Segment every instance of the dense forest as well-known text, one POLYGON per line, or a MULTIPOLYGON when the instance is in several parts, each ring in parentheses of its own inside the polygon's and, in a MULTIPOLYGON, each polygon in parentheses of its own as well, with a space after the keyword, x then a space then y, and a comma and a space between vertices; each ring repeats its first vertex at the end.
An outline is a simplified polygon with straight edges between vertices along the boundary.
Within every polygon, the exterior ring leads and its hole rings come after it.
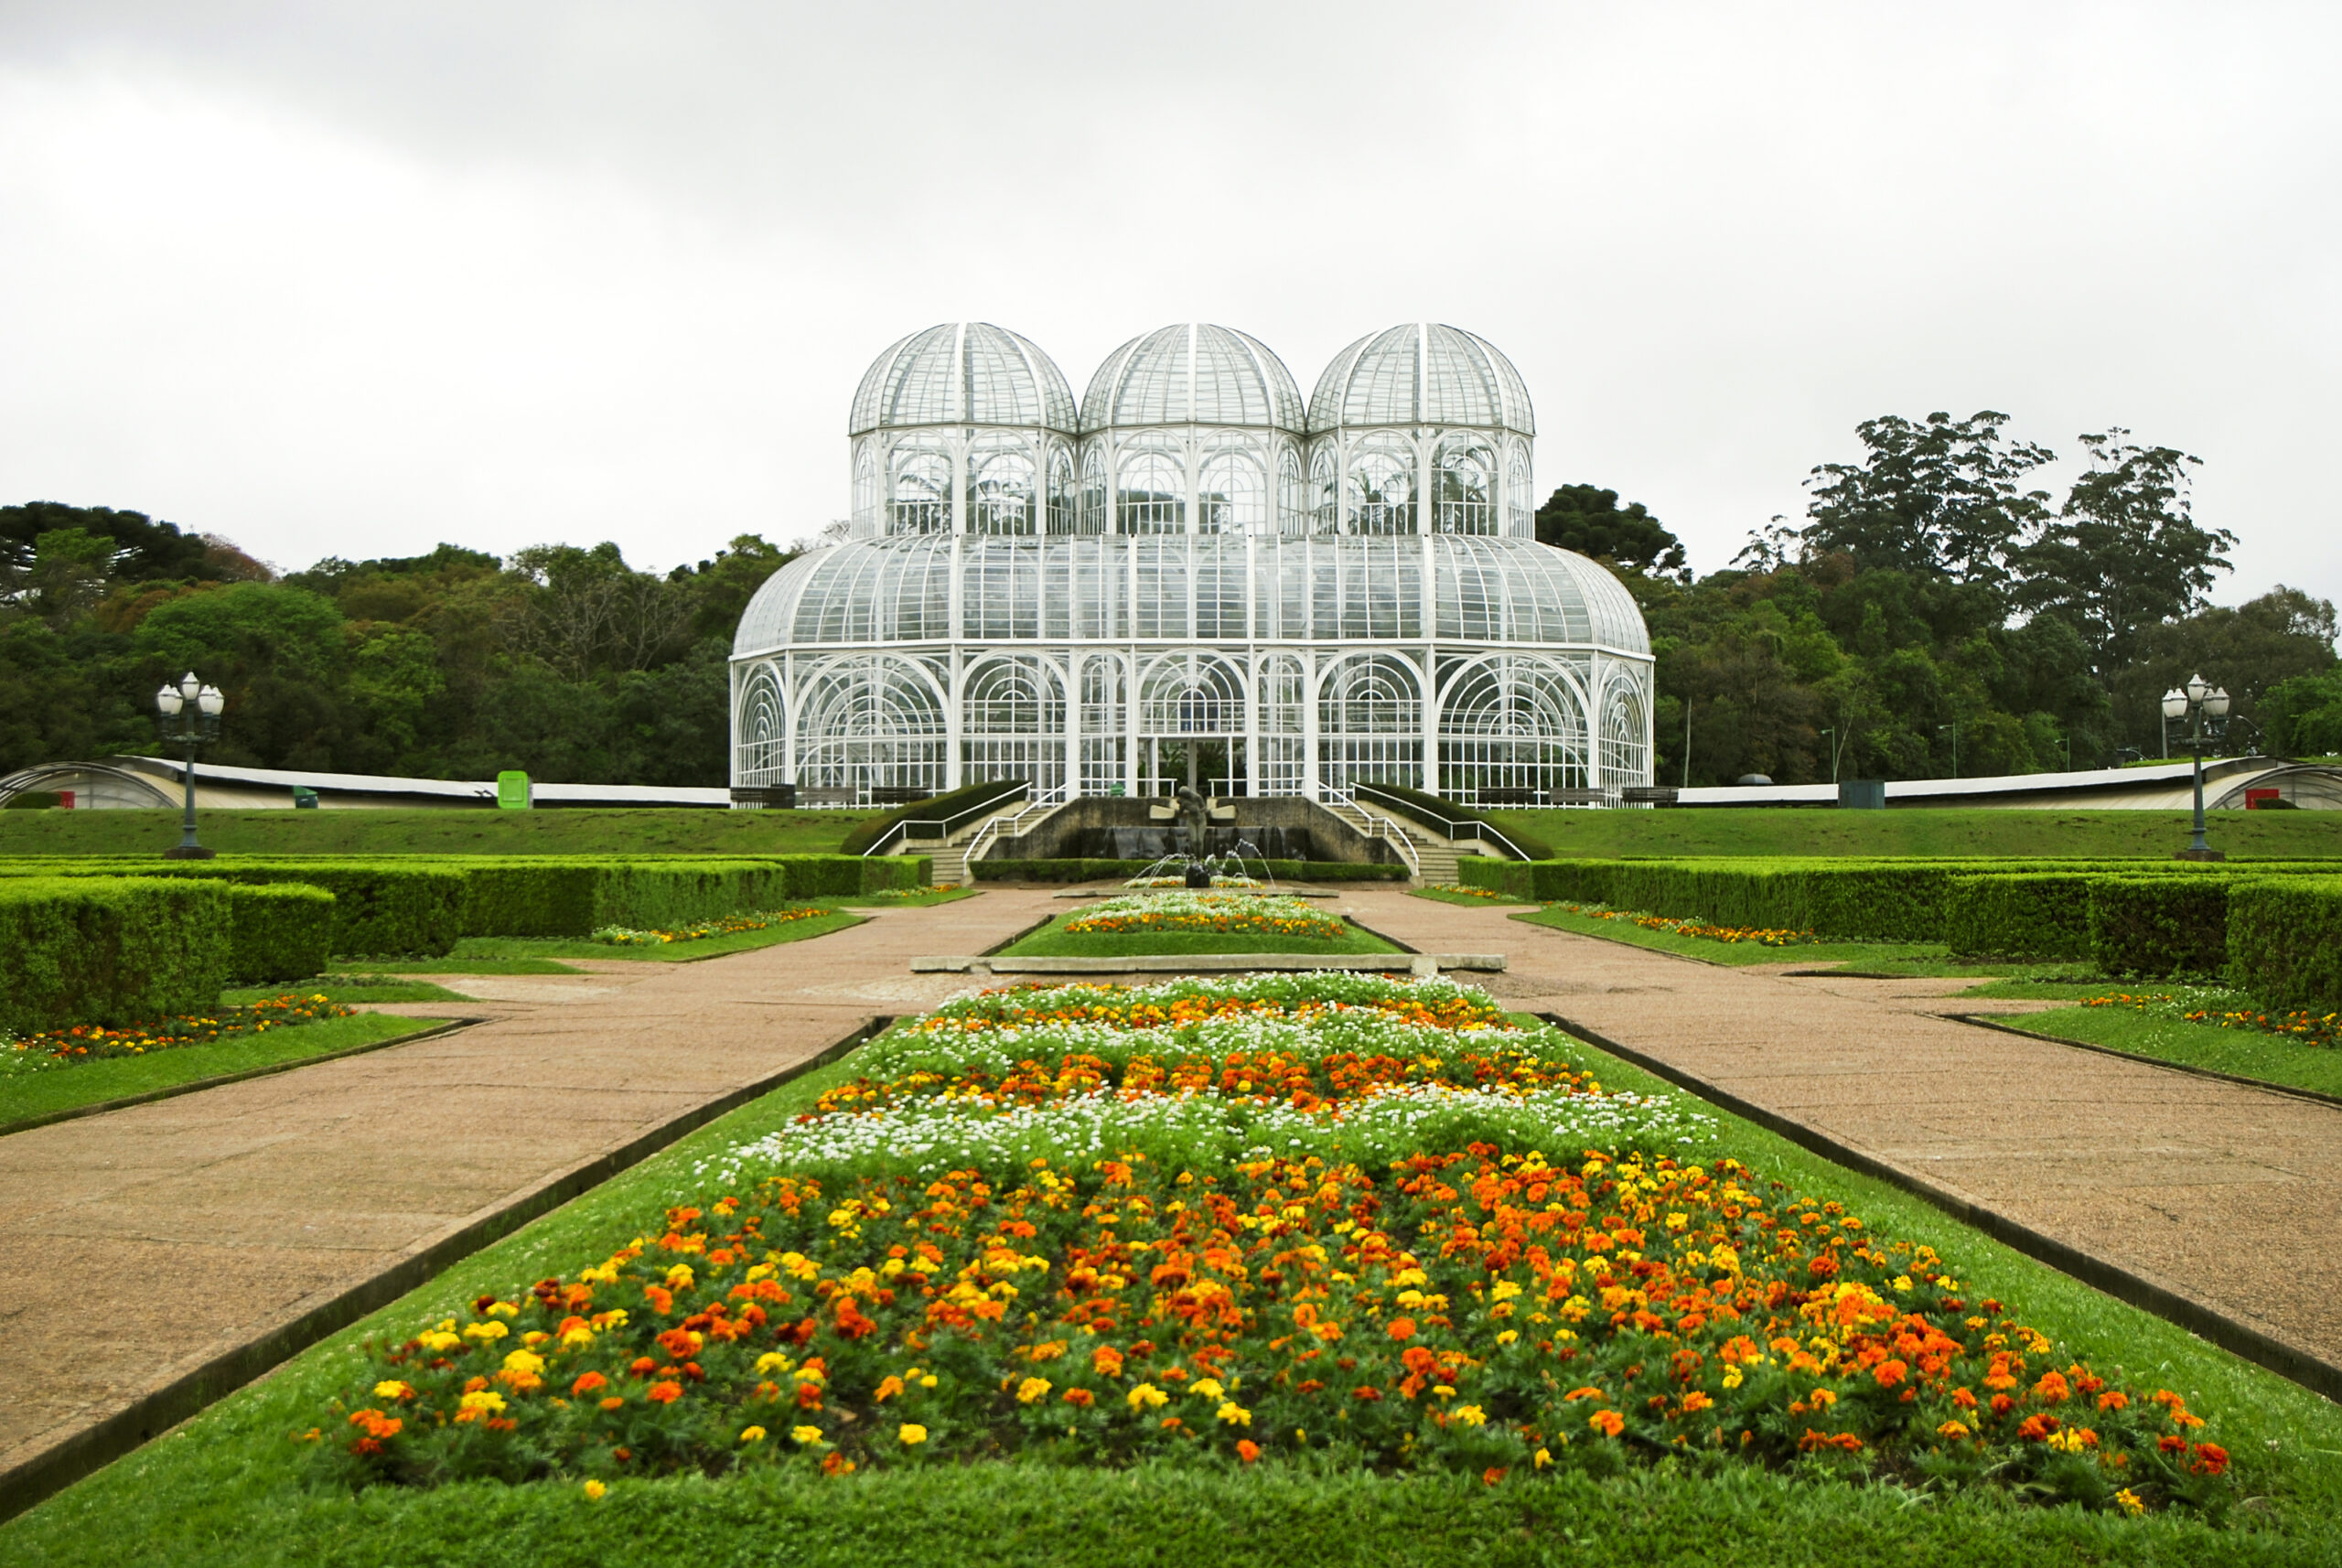
MULTIPOLYGON (((1695 577, 1677 538, 1644 508, 1593 485, 1563 486, 1538 512, 1539 538, 1604 560, 1642 604, 1658 657, 1659 780, 1716 784, 1756 772, 1783 782, 2035 771, 2161 754, 2160 693, 2198 670, 2236 695, 2233 746, 2299 756, 2342 753, 2342 692, 2334 605, 2284 586, 2234 608, 2207 605, 2234 536, 2197 523, 2188 501, 2189 456, 2112 431, 2079 438, 2090 465, 2060 501, 2025 482, 2053 454, 2005 436, 2006 416, 1987 411, 1963 420, 1885 416, 1858 427, 1864 460, 1814 468, 1806 516, 1757 530, 1731 568, 1695 577)), ((631 569, 617 547, 533 546, 503 559, 450 544, 412 559, 327 560, 283 575, 228 542, 132 511, 37 502, 0 509, 0 773, 41 761, 153 750, 152 691, 190 667, 227 691, 230 721, 210 756, 227 764, 476 779, 517 767, 543 780, 719 785, 725 778, 725 654, 747 599, 792 553, 755 535, 663 576, 631 569)))

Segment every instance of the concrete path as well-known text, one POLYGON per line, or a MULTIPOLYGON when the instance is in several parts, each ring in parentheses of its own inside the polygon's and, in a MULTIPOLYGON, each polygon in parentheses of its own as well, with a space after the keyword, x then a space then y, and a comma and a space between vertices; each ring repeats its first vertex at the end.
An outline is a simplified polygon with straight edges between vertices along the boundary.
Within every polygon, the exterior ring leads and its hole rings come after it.
POLYGON ((599 961, 583 977, 447 977, 445 983, 481 1001, 386 1009, 429 1016, 459 1013, 489 1020, 455 1034, 0 1138, 0 1490, 62 1464, 107 1435, 106 1422, 242 1348, 304 1337, 303 1321, 349 1291, 431 1255, 530 1195, 826 1049, 872 1016, 915 1012, 970 985, 966 976, 910 974, 910 957, 938 950, 981 951, 1053 911, 1044 891, 998 891, 936 907, 887 909, 852 929, 703 962, 599 961))
POLYGON ((1947 1019, 1949 1010, 2015 1016, 2057 1004, 1948 999, 1961 982, 1789 977, 1794 963, 1734 969, 1512 920, 1506 907, 1462 908, 1373 889, 1347 900, 1361 922, 1402 943, 1507 952, 1509 971, 1478 983, 1520 1010, 1550 1013, 1965 1201, 2334 1367, 2342 1361, 2342 1108, 1947 1019))

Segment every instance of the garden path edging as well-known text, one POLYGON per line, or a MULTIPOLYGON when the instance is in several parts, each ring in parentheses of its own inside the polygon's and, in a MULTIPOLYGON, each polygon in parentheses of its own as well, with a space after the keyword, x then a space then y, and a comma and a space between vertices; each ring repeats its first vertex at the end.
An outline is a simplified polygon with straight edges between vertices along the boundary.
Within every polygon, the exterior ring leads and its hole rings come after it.
MULTIPOLYGON (((1978 1231, 2105 1294, 2165 1319, 2207 1341, 2276 1373, 2331 1401, 2342 1402, 2342 1367, 2303 1351, 2195 1299, 2069 1245, 1852 1145, 1810 1124, 1759 1106, 1695 1074, 1609 1038, 1552 1011, 1537 1015, 1574 1036, 1835 1163, 1910 1192, 1978 1231)), ((2011 1032, 2062 1046, 2079 1043, 2011 1028, 2011 1032)), ((2255 1079, 2228 1079, 2252 1088, 2274 1089, 2255 1079)), ((2165 1065, 2120 1052, 2105 1052, 2151 1065, 2165 1065)), ((1958 1022, 1982 1022, 1954 1015, 1958 1022)))
MULTIPOLYGON (((846 1036, 815 1055, 691 1108, 616 1148, 589 1157, 470 1217, 440 1239, 302 1312, 297 1317, 225 1352, 5 1472, 0 1472, 0 1522, 12 1518, 174 1427, 318 1342, 426 1283, 446 1269, 728 1112, 800 1077, 840 1059, 891 1025, 892 1015, 870 1015, 846 1036)), ((382 1044, 408 1044, 424 1036, 406 1035, 382 1044)))

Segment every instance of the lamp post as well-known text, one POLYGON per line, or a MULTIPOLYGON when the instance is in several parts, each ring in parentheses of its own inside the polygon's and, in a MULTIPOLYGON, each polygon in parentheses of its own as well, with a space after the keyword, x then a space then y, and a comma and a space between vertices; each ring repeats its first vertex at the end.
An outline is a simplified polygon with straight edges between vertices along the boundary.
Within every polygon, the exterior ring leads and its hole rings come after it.
POLYGON ((2225 855, 2207 844, 2204 809, 2203 756, 2206 739, 2218 739, 2223 731, 2231 701, 2224 689, 2210 686, 2199 674, 2192 675, 2186 687, 2168 690, 2162 701, 2162 712, 2166 720, 2190 719, 2189 745, 2193 759, 2193 835, 2189 848, 2175 853, 2177 859, 2209 862, 2223 860, 2225 855))
POLYGON ((1953 778, 1957 780, 1961 776, 1959 753, 1961 721, 1955 721, 1950 724, 1938 725, 1939 734, 1949 732, 1952 738, 1953 778))
POLYGON ((177 741, 184 755, 184 819, 181 843, 165 852, 166 859, 207 859, 216 854, 198 843, 195 807, 195 757, 198 746, 218 737, 225 698, 217 687, 201 682, 191 671, 177 684, 165 683, 155 695, 165 742, 177 741))

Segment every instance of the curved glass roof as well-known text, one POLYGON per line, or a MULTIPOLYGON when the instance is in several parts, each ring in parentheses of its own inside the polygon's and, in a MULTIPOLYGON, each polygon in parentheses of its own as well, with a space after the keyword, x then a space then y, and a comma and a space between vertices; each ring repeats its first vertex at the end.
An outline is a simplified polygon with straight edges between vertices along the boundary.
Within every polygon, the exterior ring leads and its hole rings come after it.
POLYGON ((1242 332, 1210 323, 1170 325, 1128 341, 1112 353, 1092 376, 1082 401, 1081 422, 1084 432, 1117 427, 1190 424, 1280 428, 1299 435, 1307 414, 1296 383, 1277 356, 1262 342, 1242 332))
MULTIPOLYGON (((962 550, 962 639, 982 642, 1107 639, 1148 641, 1319 641, 1423 638, 1424 538, 1334 536, 1253 539, 1219 535, 992 538, 922 535, 849 542, 800 556, 769 579, 750 602, 736 636, 735 657, 751 657, 804 646, 950 640, 950 577, 953 547, 962 550)), ((1430 535, 1432 638, 1469 646, 1504 644, 1649 656, 1648 631, 1630 595, 1612 574, 1585 557, 1521 539, 1488 536, 1430 535)))
POLYGON ((1434 424, 1502 428, 1534 436, 1533 411, 1520 372, 1498 349, 1474 334, 1444 324, 1411 323, 1360 338, 1338 354, 1320 377, 1310 404, 1308 428, 1313 435, 1346 426, 1434 424))
POLYGON ((1079 416, 1068 381, 1048 356, 1024 337, 988 323, 945 323, 899 339, 877 358, 864 376, 850 408, 849 436, 878 429, 943 424, 981 424, 1039 427, 1071 435, 1079 416))

